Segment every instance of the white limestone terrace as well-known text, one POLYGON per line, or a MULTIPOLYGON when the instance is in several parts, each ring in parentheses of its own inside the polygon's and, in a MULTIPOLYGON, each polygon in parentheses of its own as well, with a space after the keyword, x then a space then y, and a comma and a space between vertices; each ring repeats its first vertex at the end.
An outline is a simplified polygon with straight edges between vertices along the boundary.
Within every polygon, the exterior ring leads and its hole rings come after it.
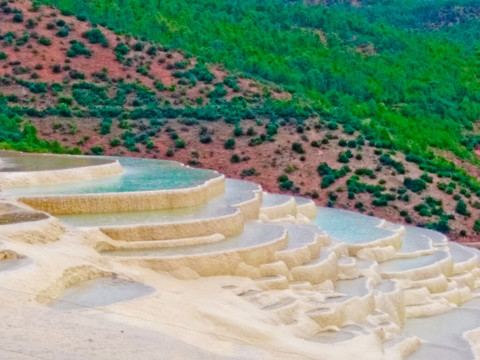
MULTIPOLYGON (((17 289, 15 302, 0 294, 0 316, 7 321, 22 303, 22 312, 32 309, 26 337, 53 324, 68 324, 70 317, 82 322, 95 316, 97 329, 113 318, 126 330, 133 321, 137 332, 154 331, 156 341, 167 332, 207 350, 217 349, 226 357, 244 355, 252 359, 275 358, 318 358, 318 354, 337 359, 477 359, 480 355, 480 252, 448 241, 444 235, 428 229, 392 224, 381 219, 338 209, 316 207, 312 200, 281 194, 267 194, 255 183, 227 179, 215 172, 190 168, 174 162, 140 159, 39 156, 47 161, 37 166, 29 155, 0 154, 3 175, 9 176, 14 173, 82 170, 113 163, 121 164, 123 173, 100 178, 30 186, 7 186, 1 194, 3 201, 0 205, 0 283, 6 288, 17 289), (141 324, 132 319, 143 313, 150 321, 141 324), (240 350, 246 343, 251 346, 245 355, 240 350), (182 326, 174 331, 169 327, 179 322, 182 326), (35 314, 44 313, 43 321, 35 314)), ((114 348, 114 338, 99 331, 103 346, 114 348)), ((16 338, 7 331, 3 331, 6 343, 16 338)), ((185 357, 196 358, 194 351, 185 357)))
POLYGON ((61 184, 75 182, 82 180, 90 180, 117 175, 122 173, 122 168, 117 160, 110 158, 96 158, 84 156, 72 156, 48 154, 30 154, 7 151, 0 150, 0 185, 6 189, 22 187, 31 189, 35 186, 45 185, 52 187, 52 184, 61 184))
POLYGON ((47 171, 67 169, 82 167, 93 166, 112 163, 116 161, 115 159, 98 157, 84 156, 75 156, 48 154, 40 154, 24 153, 13 151, 0 150, 0 172, 4 173, 9 172, 30 172, 47 171))
POLYGON ((103 277, 83 282, 76 286, 67 289, 61 297, 51 304, 52 308, 60 310, 70 310, 104 306, 118 302, 131 300, 139 297, 148 295, 153 293, 155 289, 147 285, 126 279, 115 277, 103 277))
POLYGON ((474 360, 479 357, 472 349, 469 339, 469 332, 480 328, 480 299, 476 298, 466 303, 462 306, 440 314, 425 319, 421 318, 413 319, 409 319, 406 323, 404 329, 405 333, 420 337, 425 344, 415 353, 408 358, 411 360, 436 359, 441 360, 474 360))
POLYGON ((338 240, 348 244, 357 244, 366 243, 390 236, 396 232, 379 227, 383 224, 384 220, 375 217, 362 215, 344 210, 331 208, 320 208, 318 211, 318 216, 312 220, 312 223, 327 231, 331 236, 338 240))
POLYGON ((270 242, 282 237, 286 230, 281 226, 274 224, 264 224, 257 222, 251 222, 246 224, 244 230, 240 235, 205 244, 183 246, 179 247, 153 249, 131 250, 123 250, 103 253, 112 256, 136 256, 159 257, 194 255, 217 252, 224 252, 239 249, 253 247, 260 244, 270 242))
POLYGON ((174 221, 178 222, 231 214, 235 212, 235 207, 241 204, 255 199, 255 193, 261 188, 256 184, 237 180, 227 179, 226 184, 225 192, 206 203, 190 207, 146 211, 105 213, 97 214, 62 215, 58 217, 66 224, 78 226, 97 226, 102 227, 115 225, 142 224, 146 224, 154 222, 170 222, 174 221))
MULTIPOLYGON (((41 174, 46 174, 40 183, 34 183, 38 186, 11 186, 6 182, 2 196, 16 199, 34 208, 56 215, 118 212, 127 211, 166 209, 198 205, 203 203, 225 191, 225 183, 224 176, 214 171, 208 170, 197 170, 172 161, 126 158, 100 158, 100 162, 106 162, 121 169, 112 173, 99 173, 92 177, 81 175, 86 174, 102 165, 74 167, 70 168, 63 167, 57 172, 53 171, 32 171, 26 172, 27 185, 31 179, 42 179, 41 174), (67 181, 53 180, 45 184, 43 180, 49 180, 51 175, 58 179, 64 178, 64 172, 68 172, 67 181)), ((29 159, 22 168, 36 167, 33 163, 40 161, 34 157, 29 159)), ((79 162, 84 163, 83 157, 71 156, 73 163, 79 162)), ((7 180, 17 173, 5 171, 4 175, 7 180)), ((21 155, 22 159, 28 155, 21 155)))
MULTIPOLYGON (((206 181, 220 176, 221 175, 211 170, 194 169, 174 161, 152 160, 148 159, 130 158, 83 157, 71 156, 74 168, 91 166, 118 162, 123 169, 122 173, 100 179, 94 179, 53 186, 49 184, 26 188, 11 187, 4 190, 5 195, 24 196, 57 195, 97 194, 162 190, 187 188, 201 184, 206 181)), ((38 167, 45 171, 56 166, 63 170, 70 169, 67 165, 68 161, 58 161, 56 156, 48 155, 54 157, 45 162, 43 158, 38 159, 33 155, 22 155, 23 163, 19 169, 38 173, 38 167)), ((9 167, 3 169, 4 174, 10 172, 9 167)), ((18 169, 12 163, 11 167, 18 169)))
POLYGON ((190 207, 185 207, 170 209, 143 211, 120 212, 95 214, 63 215, 57 217, 66 225, 89 227, 98 227, 102 228, 118 226, 162 223, 181 222, 212 218, 237 213, 236 209, 227 203, 224 195, 215 198, 207 203, 190 207))

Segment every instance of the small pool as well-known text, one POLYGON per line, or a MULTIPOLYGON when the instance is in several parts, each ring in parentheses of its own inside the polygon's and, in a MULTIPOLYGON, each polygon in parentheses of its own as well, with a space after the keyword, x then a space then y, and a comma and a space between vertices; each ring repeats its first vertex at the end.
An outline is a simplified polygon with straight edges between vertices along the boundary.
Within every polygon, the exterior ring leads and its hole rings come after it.
POLYGON ((421 234, 417 234, 410 232, 406 232, 402 238, 402 246, 398 253, 403 254, 414 253, 420 251, 425 251, 433 249, 433 245, 431 239, 421 234))
POLYGON ((163 224, 168 223, 176 223, 213 218, 233 214, 238 211, 234 208, 227 205, 223 195, 212 200, 207 203, 190 207, 156 210, 107 213, 95 214, 97 213, 65 215, 57 216, 64 224, 73 226, 102 227, 129 225, 163 224))
POLYGON ((104 277, 83 282, 76 286, 66 289, 63 295, 52 304, 51 307, 58 310, 73 310, 88 307, 96 307, 105 306, 116 303, 130 300, 154 293, 156 289, 141 283, 125 279, 110 277, 104 277))
POLYGON ((381 273, 390 273, 399 272, 416 269, 428 266, 436 263, 447 258, 448 254, 443 251, 437 251, 430 255, 422 256, 411 258, 397 259, 384 262, 378 265, 381 273))
POLYGON ((445 313, 429 317, 410 319, 407 320, 404 326, 404 331, 407 335, 416 336, 425 341, 419 350, 410 356, 408 360, 422 360, 426 359, 447 360, 474 360, 475 357, 468 341, 463 337, 463 333, 480 327, 480 318, 479 299, 474 299, 457 308, 452 309, 445 313))
POLYGON ((265 193, 263 197, 262 206, 263 207, 269 207, 276 206, 287 203, 288 202, 293 199, 292 198, 292 197, 288 195, 265 193))
POLYGON ((274 240, 280 237, 284 233, 284 228, 279 225, 259 223, 257 222, 249 222, 245 224, 245 229, 240 235, 223 240, 211 243, 195 245, 180 246, 169 248, 161 248, 136 250, 121 250, 101 253, 113 256, 151 256, 160 257, 184 255, 194 255, 233 250, 257 246, 274 240))
POLYGON ((394 232, 376 227, 381 224, 382 220, 378 218, 364 215, 353 212, 340 209, 318 207, 318 214, 316 218, 312 219, 312 223, 318 226, 327 232, 332 237, 342 242, 352 244, 359 244, 366 243, 392 236, 394 232))
POLYGON ((469 261, 473 259, 473 258, 477 258, 477 255, 469 248, 453 242, 450 242, 449 245, 451 255, 454 263, 460 263, 469 261))
POLYGON ((34 262, 30 259, 26 258, 19 258, 15 259, 6 259, 0 260, 0 272, 16 270, 25 266, 32 264, 34 262))
POLYGON ((363 277, 359 277, 361 278, 346 280, 338 280, 335 284, 335 291, 343 294, 349 296, 364 296, 368 294, 370 290, 369 291, 368 279, 363 277))
POLYGON ((443 244, 447 243, 447 239, 445 235, 436 231, 429 229, 419 227, 411 226, 405 226, 406 234, 413 235, 421 235, 425 236, 429 238, 433 241, 434 244, 443 244))

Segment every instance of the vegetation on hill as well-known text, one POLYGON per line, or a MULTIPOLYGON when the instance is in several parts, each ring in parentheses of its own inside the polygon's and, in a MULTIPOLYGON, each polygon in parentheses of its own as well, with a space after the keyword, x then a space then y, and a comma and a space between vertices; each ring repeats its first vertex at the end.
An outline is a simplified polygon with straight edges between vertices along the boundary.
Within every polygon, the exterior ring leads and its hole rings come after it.
POLYGON ((326 119, 344 124, 349 129, 362 130, 367 139, 383 145, 426 156, 433 154, 435 149, 446 149, 461 157, 474 161, 471 151, 480 139, 471 133, 474 123, 480 118, 480 93, 477 73, 480 29, 479 23, 480 7, 472 0, 451 1, 447 0, 434 1, 412 0, 399 2, 385 1, 360 1, 360 6, 353 7, 347 1, 329 2, 330 6, 305 6, 302 1, 270 0, 219 1, 205 0, 190 2, 183 0, 166 0, 159 2, 149 0, 131 1, 110 0, 100 1, 44 0, 65 11, 87 16, 93 21, 110 26, 116 30, 158 41, 165 45, 186 50, 211 61, 220 63, 254 77, 272 82, 296 93, 299 101, 305 101, 309 106, 309 111, 317 113, 326 119))
POLYGON ((0 94, 0 149, 7 150, 15 150, 29 152, 43 152, 62 153, 81 154, 80 150, 76 148, 72 150, 66 148, 57 141, 49 141, 38 138, 37 133, 37 129, 30 123, 22 123, 22 118, 16 115, 11 115, 6 105, 8 98, 0 94))
POLYGON ((67 152, 60 144, 96 155, 130 155, 173 158, 195 166, 207 166, 234 176, 258 181, 267 189, 310 196, 323 205, 343 207, 440 230, 461 239, 480 231, 480 201, 479 162, 473 151, 479 142, 477 119, 480 113, 476 74, 478 7, 466 1, 454 8, 449 1, 365 2, 334 1, 309 7, 297 1, 228 1, 200 0, 191 5, 182 1, 97 1, 41 0, 58 6, 63 11, 29 3, 12 1, 0 3, 0 19, 9 31, 0 32, 0 146, 30 151, 67 152))

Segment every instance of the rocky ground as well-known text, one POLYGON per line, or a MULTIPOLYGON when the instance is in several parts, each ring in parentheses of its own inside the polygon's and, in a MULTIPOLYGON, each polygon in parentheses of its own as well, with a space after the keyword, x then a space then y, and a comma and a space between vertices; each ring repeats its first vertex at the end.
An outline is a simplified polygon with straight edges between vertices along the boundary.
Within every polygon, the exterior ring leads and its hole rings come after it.
MULTIPOLYGON (((369 146, 367 141, 363 143, 358 132, 347 134, 341 126, 335 127, 318 118, 309 118, 299 129, 294 120, 284 122, 275 136, 252 147, 252 139, 265 137, 269 116, 259 116, 253 120, 243 119, 239 125, 243 130, 243 135, 234 137, 234 126, 223 121, 209 121, 184 118, 159 119, 160 123, 151 134, 152 119, 123 116, 145 105, 133 94, 128 94, 121 106, 121 114, 111 117, 108 132, 101 129, 105 116, 91 117, 88 112, 99 103, 80 104, 74 93, 75 84, 86 82, 104 88, 107 99, 104 105, 109 106, 121 83, 134 83, 149 91, 157 103, 183 109, 212 103, 210 95, 217 85, 232 76, 219 65, 209 65, 210 81, 198 80, 190 83, 177 76, 176 72, 194 70, 199 60, 142 39, 119 35, 101 26, 97 28, 103 36, 99 44, 84 34, 94 28, 90 23, 74 17, 62 15, 57 9, 42 6, 35 9, 29 1, 15 1, 3 6, 0 12, 0 51, 5 59, 0 60, 1 92, 11 108, 20 107, 23 119, 34 124, 40 136, 50 140, 57 140, 63 145, 80 148, 84 153, 92 153, 92 147, 99 154, 173 159, 195 166, 218 170, 229 177, 253 179, 270 192, 286 191, 311 197, 320 205, 328 205, 371 214, 396 222, 418 224, 438 223, 441 217, 432 209, 441 207, 443 214, 451 216, 449 238, 464 242, 478 240, 478 235, 473 230, 475 220, 480 216, 480 198, 448 179, 440 179, 436 174, 427 174, 424 190, 417 192, 404 188, 405 178, 419 179, 423 174, 416 164, 406 161, 404 154, 369 146), (374 204, 375 196, 368 192, 362 192, 349 197, 347 181, 356 172, 360 172, 359 181, 364 184, 380 186, 383 194, 391 197, 385 204, 374 204), (321 163, 326 163, 332 170, 347 165, 350 171, 327 187, 321 188, 322 177, 316 170, 321 163), (125 145, 126 132, 138 136, 148 133, 148 137, 136 142, 133 148, 125 145), (74 42, 83 44, 89 55, 68 56, 74 42), (281 190, 278 179, 284 173, 293 184, 281 190), (123 60, 118 59, 118 44, 124 44, 128 50, 123 60), (31 88, 31 83, 46 83, 48 90, 41 92, 31 88), (465 216, 455 211, 460 198, 466 203, 465 216), (232 149, 225 149, 225 142, 232 138, 236 140, 232 149), (353 156, 339 163, 339 156, 349 151, 353 156), (418 211, 419 205, 431 202, 426 212, 418 211), (401 162, 404 173, 394 166, 401 162), (54 90, 54 83, 61 85, 61 89, 54 90), (231 162, 234 154, 238 155, 237 162, 231 162), (385 155, 394 161, 385 163, 385 155), (49 108, 57 107, 55 112, 47 112, 49 108), (29 108, 42 112, 41 116, 29 108)), ((290 99, 292 95, 269 84, 260 83, 234 74, 236 86, 222 86, 225 92, 221 100, 228 104, 235 97, 241 96, 251 104, 262 104, 268 99, 290 99)), ((449 154, 443 154, 458 165, 465 166, 471 175, 478 176, 478 167, 462 162, 449 154)))

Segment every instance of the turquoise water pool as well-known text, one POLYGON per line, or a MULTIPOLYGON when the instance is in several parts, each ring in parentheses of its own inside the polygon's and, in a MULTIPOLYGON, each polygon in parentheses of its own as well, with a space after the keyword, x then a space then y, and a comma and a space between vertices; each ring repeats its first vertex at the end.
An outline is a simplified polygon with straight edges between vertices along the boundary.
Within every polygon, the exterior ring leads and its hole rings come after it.
POLYGON ((104 193, 162 190, 186 188, 195 186, 201 184, 210 179, 220 176, 219 174, 210 170, 194 169, 184 166, 180 163, 169 161, 134 158, 110 158, 118 160, 124 169, 124 173, 115 176, 85 181, 81 181, 62 184, 28 187, 8 188, 3 191, 3 195, 24 196, 46 195, 61 194, 81 194, 104 193))

